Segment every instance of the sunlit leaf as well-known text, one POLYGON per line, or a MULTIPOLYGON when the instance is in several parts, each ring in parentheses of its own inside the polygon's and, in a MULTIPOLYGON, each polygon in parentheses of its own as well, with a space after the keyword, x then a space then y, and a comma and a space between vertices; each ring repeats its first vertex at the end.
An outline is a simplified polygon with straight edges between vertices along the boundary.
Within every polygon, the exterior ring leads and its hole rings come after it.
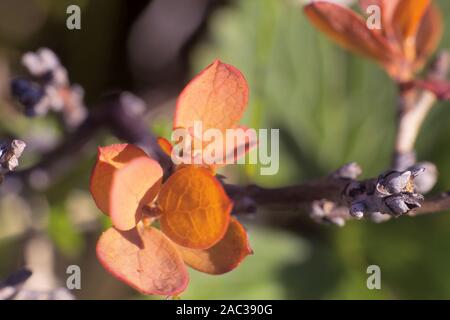
POLYGON ((178 127, 189 128, 194 127, 194 121, 202 121, 203 130, 214 128, 223 131, 228 128, 234 128, 240 120, 246 108, 248 101, 248 84, 239 70, 232 66, 217 60, 199 74, 187 85, 178 98, 174 121, 174 128, 178 127))
POLYGON ((226 141, 226 143, 217 143, 217 141, 211 143, 206 146, 203 151, 204 156, 213 152, 207 152, 210 148, 213 150, 218 150, 217 154, 214 152, 214 156, 211 156, 214 164, 210 166, 215 170, 225 165, 231 163, 238 163, 238 160, 244 157, 249 152, 258 146, 258 138, 256 134, 251 134, 248 132, 253 132, 252 130, 244 126, 240 126, 228 132, 234 132, 236 137, 241 136, 238 138, 230 139, 231 141, 226 141), (213 146, 215 142, 217 145, 213 146), (221 152, 222 148, 224 150, 221 152))
POLYGON ((350 9, 336 4, 325 2, 314 2, 304 6, 304 12, 313 24, 333 40, 343 47, 355 53, 369 57, 376 60, 381 63, 388 63, 392 58, 394 53, 392 48, 382 36, 381 34, 367 28, 365 21, 350 9))
POLYGON ((204 250, 199 250, 191 249, 179 246, 178 247, 185 262, 191 267, 202 272, 212 274, 222 274, 230 271, 238 266, 239 264, 247 255, 252 254, 252 250, 249 245, 246 231, 240 223, 234 218, 232 218, 228 229, 223 239, 211 248, 204 250))
POLYGON ((430 0, 400 0, 396 8, 394 15, 393 20, 396 25, 398 31, 404 40, 405 39, 416 35, 416 34, 422 19, 430 3, 430 0))
POLYGON ((360 5, 363 12, 367 14, 367 8, 372 5, 378 6, 381 10, 381 18, 382 30, 385 35, 389 38, 394 37, 394 31, 392 22, 394 14, 400 0, 360 0, 360 5))
POLYGON ((158 197, 158 203, 163 213, 160 220, 161 230, 172 240, 179 245, 191 248, 200 249, 206 249, 211 247, 223 238, 228 227, 230 219, 230 212, 232 207, 232 203, 219 182, 212 174, 210 170, 201 167, 187 166, 176 171, 164 184, 158 197))
POLYGON ((157 140, 158 144, 162 150, 163 150, 166 155, 171 156, 172 150, 172 145, 167 139, 160 137, 157 140))
POLYGON ((92 173, 90 183, 90 191, 97 206, 104 214, 109 214, 110 208, 110 193, 113 176, 117 169, 121 168, 127 163, 134 159, 141 157, 147 157, 147 154, 142 149, 130 144, 117 144, 98 148, 97 160, 92 173))
POLYGON ((111 228, 102 234, 97 244, 97 256, 102 265, 112 274, 117 278, 144 294, 175 295, 181 292, 186 288, 189 279, 187 271, 179 253, 175 247, 161 232, 154 228, 144 228, 141 226, 126 232, 111 228))
POLYGON ((423 18, 418 30, 416 42, 416 69, 422 68, 431 54, 435 51, 442 37, 443 29, 443 25, 442 16, 438 7, 433 3, 428 7, 428 8, 423 18))
POLYGON ((430 3, 430 0, 400 0, 394 13, 393 22, 399 38, 402 40, 404 53, 409 61, 413 61, 415 59, 416 51, 416 36, 423 17, 430 3))
POLYGON ((160 189, 163 172, 161 166, 154 160, 146 156, 134 159, 118 170, 114 173, 110 193, 110 216, 114 226, 120 230, 128 230, 133 228, 141 218, 142 214, 142 209, 153 201, 160 189))

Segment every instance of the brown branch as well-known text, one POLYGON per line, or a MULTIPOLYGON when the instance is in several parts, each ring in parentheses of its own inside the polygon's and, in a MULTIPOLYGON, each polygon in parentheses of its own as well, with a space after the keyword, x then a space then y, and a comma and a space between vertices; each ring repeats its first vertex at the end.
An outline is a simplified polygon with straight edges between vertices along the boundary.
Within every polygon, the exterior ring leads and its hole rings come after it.
MULTIPOLYGON (((278 188, 266 188, 255 185, 241 186, 237 185, 225 184, 225 189, 232 200, 234 201, 236 214, 254 213, 258 209, 269 209, 273 211, 283 212, 288 211, 299 211, 299 209, 310 209, 311 204, 317 201, 321 201, 325 199, 338 204, 342 204, 343 200, 342 195, 344 188, 342 182, 325 179, 298 185, 278 188)), ((421 207, 410 211, 408 215, 413 216, 436 213, 448 210, 450 210, 450 190, 438 196, 433 196, 425 199, 421 207)), ((337 206, 343 216, 348 216, 348 206, 344 213, 341 206, 337 206)))
POLYGON ((422 205, 422 207, 412 211, 410 215, 412 216, 428 214, 440 212, 448 210, 450 210, 450 191, 441 194, 437 196, 426 199, 422 205))
MULTIPOLYGON (((348 207, 353 199, 345 199, 344 194, 345 190, 350 184, 365 185, 373 185, 378 179, 370 179, 358 182, 356 178, 360 171, 353 166, 349 173, 348 166, 344 166, 347 170, 341 169, 325 177, 297 185, 278 188, 267 188, 255 185, 242 186, 224 183, 225 190, 234 202, 234 214, 254 213, 257 209, 269 209, 273 211, 289 211, 296 212, 303 208, 309 211, 316 201, 326 200, 335 203, 341 216, 346 220, 350 217, 348 213, 348 207)), ((130 108, 126 105, 120 95, 116 94, 106 98, 101 104, 69 138, 53 151, 43 156, 43 160, 31 168, 17 173, 18 176, 25 180, 35 169, 43 169, 54 172, 55 167, 71 167, 66 165, 60 165, 82 149, 104 128, 112 131, 114 135, 123 140, 143 146, 153 157, 159 161, 167 175, 173 170, 171 159, 161 150, 154 137, 148 130, 147 126, 140 115, 129 112, 130 108)), ((428 213, 450 209, 450 197, 448 196, 427 199, 422 208, 411 211, 411 215, 428 213)), ((335 207, 329 215, 336 215, 335 207)))
POLYGON ((31 167, 9 175, 12 177, 18 177, 27 182, 31 174, 37 170, 43 170, 52 175, 52 180, 65 173, 74 161, 78 158, 74 156, 86 147, 97 135, 103 129, 110 130, 116 137, 127 142, 140 145, 144 149, 155 159, 159 161, 165 171, 169 171, 172 165, 170 159, 158 146, 155 136, 149 132, 147 124, 142 119, 142 115, 133 113, 127 104, 128 99, 123 99, 123 94, 116 94, 107 95, 102 101, 78 128, 72 133, 68 134, 66 138, 55 148, 41 157, 42 160, 31 167))
POLYGON ((224 184, 225 189, 230 198, 234 201, 234 212, 238 214, 247 213, 254 213, 257 208, 268 207, 277 208, 283 211, 295 211, 304 206, 318 200, 325 199, 333 200, 337 202, 341 201, 341 194, 347 182, 336 179, 325 178, 298 185, 276 188, 267 188, 256 185, 249 185, 243 186, 231 184, 224 184))
MULTIPOLYGON (((298 185, 278 188, 267 188, 255 185, 242 186, 223 183, 225 190, 235 203, 234 214, 251 213, 262 208, 270 208, 271 210, 296 211, 301 208, 305 208, 324 221, 330 220, 339 225, 351 217, 360 218, 364 216, 378 220, 380 215, 395 216, 404 214, 415 215, 445 210, 450 208, 450 198, 449 193, 425 200, 421 208, 417 208, 422 198, 421 194, 416 194, 410 186, 420 170, 415 163, 414 145, 424 120, 437 99, 431 92, 419 89, 410 83, 400 87, 399 112, 394 157, 394 168, 398 171, 376 178, 360 181, 356 179, 361 172, 357 165, 346 166, 325 177, 298 185), (394 183, 401 184, 400 188, 394 183)), ((95 138, 100 130, 105 129, 109 130, 118 138, 141 146, 155 159, 160 162, 167 177, 173 170, 171 159, 160 149, 154 136, 148 130, 148 126, 142 119, 142 114, 137 114, 126 103, 131 99, 124 99, 124 94, 113 94, 103 99, 101 104, 90 113, 83 123, 54 150, 42 156, 42 160, 32 167, 14 174, 26 182, 31 174, 36 170, 42 169, 52 173, 53 181, 55 172, 60 174, 71 167, 69 161, 75 161, 73 155, 78 153, 91 141, 95 138)), ((444 53, 438 57, 427 73, 429 78, 441 79, 446 77, 450 65, 448 55, 444 53)))

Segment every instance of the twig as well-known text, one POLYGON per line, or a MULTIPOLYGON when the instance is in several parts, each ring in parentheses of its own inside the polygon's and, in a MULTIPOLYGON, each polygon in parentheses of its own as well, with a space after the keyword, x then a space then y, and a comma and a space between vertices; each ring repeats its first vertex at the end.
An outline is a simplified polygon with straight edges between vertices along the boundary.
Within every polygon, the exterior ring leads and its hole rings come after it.
MULTIPOLYGON (((350 218, 368 217, 376 221, 387 220, 383 217, 397 216, 404 214, 415 215, 450 209, 450 197, 448 193, 438 197, 425 200, 422 207, 418 208, 423 199, 422 195, 414 193, 413 180, 422 172, 421 165, 415 164, 414 145, 423 122, 436 99, 432 92, 416 89, 409 84, 401 87, 400 93, 399 114, 395 148, 394 169, 376 178, 358 181, 357 176, 362 172, 358 165, 350 164, 325 177, 298 185, 278 188, 266 188, 255 185, 242 186, 223 183, 225 190, 233 201, 235 214, 252 213, 261 208, 268 207, 274 210, 278 209, 295 211, 305 207, 312 212, 313 218, 320 221, 326 221, 341 225, 350 218)), ((109 130, 120 139, 142 146, 154 158, 159 161, 163 168, 166 176, 172 172, 173 166, 170 158, 159 147, 154 136, 150 133, 140 114, 133 111, 128 104, 131 99, 125 99, 127 94, 114 94, 105 98, 95 112, 91 112, 77 130, 67 137, 61 145, 43 157, 41 161, 31 168, 16 174, 25 181, 35 169, 53 169, 76 154, 104 128, 109 130)), ((445 77, 449 68, 448 54, 441 54, 428 72, 428 76, 435 79, 445 77)))
POLYGON ((141 114, 132 112, 133 108, 129 105, 128 93, 115 93, 104 97, 98 107, 94 109, 84 121, 73 133, 69 133, 60 145, 46 154, 42 155, 41 160, 30 168, 19 171, 10 175, 12 177, 18 177, 27 182, 29 177, 37 170, 43 170, 52 175, 52 180, 66 171, 66 170, 71 167, 68 163, 77 159, 74 155, 78 154, 87 144, 93 140, 102 129, 111 130, 118 138, 128 142, 141 145, 154 159, 158 160, 167 171, 171 166, 170 158, 161 150, 157 144, 156 139, 148 130, 147 125, 143 122, 141 114))
POLYGON ((445 211, 450 209, 450 191, 448 191, 438 196, 432 197, 426 200, 422 205, 422 207, 412 211, 410 214, 412 216, 428 214, 445 211))
MULTIPOLYGON (((398 106, 398 111, 397 130, 393 163, 393 168, 400 170, 404 170, 408 167, 412 166, 416 162, 415 155, 414 146, 421 128, 426 117, 436 101, 436 96, 429 91, 415 88, 412 84, 404 84, 400 86, 400 96, 398 106)), ((442 80, 446 78, 450 67, 450 57, 448 52, 441 52, 437 57, 427 73, 427 78, 435 80, 442 80)))
MULTIPOLYGON (((350 217, 345 210, 355 201, 356 197, 345 196, 345 192, 349 185, 356 187, 364 186, 364 188, 374 189, 378 180, 375 178, 357 182, 356 177, 361 173, 359 167, 352 166, 346 166, 327 176, 316 180, 297 185, 278 188, 266 188, 255 185, 242 186, 224 183, 225 190, 234 202, 234 213, 238 214, 253 213, 258 209, 269 208, 274 211, 297 211, 302 208, 310 210, 313 205, 317 205, 316 201, 328 200, 335 203, 339 208, 339 215, 345 217, 345 221, 350 217)), ((48 154, 44 156, 42 161, 31 168, 17 173, 20 178, 27 178, 35 169, 44 169, 49 170, 68 157, 76 153, 95 137, 102 128, 110 129, 116 136, 130 143, 135 143, 145 147, 162 165, 166 174, 170 174, 172 167, 171 159, 160 149, 155 138, 148 130, 140 115, 129 112, 130 108, 126 105, 120 95, 116 94, 110 96, 97 108, 97 112, 91 114, 85 121, 64 143, 48 154)), ((426 200, 423 208, 408 210, 411 215, 427 213, 444 210, 450 208, 450 199, 439 197, 426 200)), ((336 210, 328 214, 325 220, 336 214, 336 210)), ((369 216, 376 211, 371 208, 369 216)), ((376 215, 374 220, 378 220, 380 215, 376 215)), ((379 198, 386 198, 385 194, 379 198)), ((340 225, 341 220, 337 220, 340 225)))

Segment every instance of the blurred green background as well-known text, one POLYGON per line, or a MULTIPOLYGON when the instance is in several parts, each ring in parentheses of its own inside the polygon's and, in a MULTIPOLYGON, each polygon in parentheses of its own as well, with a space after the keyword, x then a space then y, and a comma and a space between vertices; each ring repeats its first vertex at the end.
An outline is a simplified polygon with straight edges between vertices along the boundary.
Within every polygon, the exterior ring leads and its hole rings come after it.
MULTIPOLYGON (((140 96, 149 105, 148 126, 158 134, 167 135, 176 96, 187 80, 216 58, 236 66, 244 73, 251 87, 250 104, 243 123, 256 128, 280 128, 280 171, 276 176, 262 177, 254 167, 229 168, 224 172, 233 181, 244 183, 255 182, 265 186, 279 186, 293 184, 326 174, 345 163, 355 160, 363 167, 365 177, 375 176, 389 166, 394 135, 396 89, 391 80, 372 62, 350 55, 334 45, 309 25, 302 13, 299 1, 287 0, 193 1, 185 5, 183 0, 135 1, 104 0, 64 1, 36 0, 0 0, 0 89, 2 93, 0 127, 3 138, 16 137, 29 143, 20 166, 25 169, 66 138, 57 117, 25 118, 9 97, 9 79, 23 73, 19 59, 23 53, 44 46, 55 50, 68 70, 71 80, 82 85, 86 92, 86 104, 93 108, 101 95, 112 90, 129 90, 140 96), (82 30, 70 32, 65 26, 66 6, 77 3, 82 9, 82 30)), ((402 218, 379 225, 367 222, 351 222, 342 228, 318 225, 310 221, 306 212, 294 212, 262 212, 242 218, 255 252, 230 274, 214 277, 193 272, 189 289, 181 297, 187 299, 450 299, 450 212, 414 218, 402 218), (372 264, 381 266, 382 290, 367 290, 367 267, 372 264)), ((102 269, 95 257, 95 242, 105 224, 105 219, 93 203, 88 192, 89 175, 95 159, 96 147, 116 141, 108 131, 102 131, 79 152, 70 156, 57 178, 45 182, 46 172, 38 172, 38 181, 45 180, 31 191, 23 189, 22 182, 10 178, 0 188, 0 280, 25 263, 35 272, 29 282, 32 290, 49 290, 65 285, 67 265, 78 264, 82 271, 82 290, 71 291, 79 299, 142 298, 138 294, 113 278, 102 269)), ((417 144, 418 158, 436 163, 441 173, 434 192, 450 189, 450 106, 441 103, 435 106, 426 121, 417 144)), ((437 0, 445 19, 450 16, 450 2, 437 0)), ((448 23, 440 49, 450 46, 450 23, 448 23)))

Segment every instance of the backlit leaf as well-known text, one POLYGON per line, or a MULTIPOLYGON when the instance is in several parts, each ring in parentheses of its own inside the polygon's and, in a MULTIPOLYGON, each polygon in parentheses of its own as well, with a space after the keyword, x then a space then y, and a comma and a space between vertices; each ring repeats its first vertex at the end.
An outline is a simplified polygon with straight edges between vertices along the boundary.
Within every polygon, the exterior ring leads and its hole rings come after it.
POLYGON ((400 0, 396 8, 393 19, 397 29, 404 40, 408 38, 416 35, 418 29, 422 19, 430 3, 430 0, 400 0))
POLYGON ((230 219, 230 212, 233 205, 218 180, 212 175, 211 171, 205 168, 192 166, 186 166, 176 171, 164 184, 158 197, 158 203, 162 211, 160 222, 162 231, 172 240, 179 245, 191 248, 200 249, 206 249, 211 247, 223 238, 228 227, 230 219))
POLYGON ((166 155, 171 156, 172 152, 172 148, 173 148, 171 143, 166 139, 161 137, 160 136, 157 140, 158 144, 162 150, 163 150, 166 155))
POLYGON ((428 8, 423 18, 421 23, 417 34, 416 45, 416 69, 422 68, 431 54, 435 51, 441 39, 443 30, 443 25, 442 16, 438 7, 433 3, 428 7, 428 8))
POLYGON ((114 226, 120 230, 128 230, 133 228, 141 218, 144 206, 149 205, 155 198, 160 189, 163 172, 161 166, 154 160, 147 156, 137 158, 131 161, 114 173, 110 193, 110 216, 114 226))
POLYGON ((240 126, 229 131, 234 133, 234 138, 229 141, 213 141, 204 148, 203 153, 204 158, 207 154, 208 157, 213 159, 213 165, 210 164, 213 170, 223 167, 227 164, 238 163, 238 160, 243 158, 249 152, 258 146, 258 138, 252 129, 242 126, 240 126), (208 152, 211 148, 214 152, 208 152))
POLYGON ((223 239, 211 248, 204 250, 196 250, 178 246, 178 248, 185 262, 191 267, 202 272, 212 274, 222 274, 230 271, 237 267, 247 255, 252 254, 252 251, 249 245, 246 231, 240 223, 234 218, 232 218, 228 229, 223 239))
POLYGON ((147 154, 142 149, 130 144, 117 144, 98 148, 97 160, 92 173, 90 183, 90 191, 97 206, 104 214, 109 214, 110 208, 110 193, 113 176, 116 171, 130 161, 139 157, 147 157, 147 154))
POLYGON ((112 227, 102 234, 97 244, 97 256, 102 265, 114 276, 144 294, 175 295, 181 292, 186 288, 189 279, 187 271, 183 261, 179 253, 175 247, 161 232, 154 228, 144 228, 140 225, 139 227, 128 231, 120 231, 112 227))
POLYGON ((304 6, 304 11, 306 15, 315 26, 340 45, 345 48, 355 53, 369 57, 376 60, 381 63, 387 63, 391 61, 393 56, 393 49, 382 36, 381 34, 367 28, 365 21, 350 9, 336 4, 325 2, 314 2, 304 6))
POLYGON ((178 98, 174 120, 174 128, 179 127, 188 129, 194 126, 194 121, 202 121, 203 130, 214 128, 223 131, 228 128, 234 128, 239 122, 246 108, 248 101, 248 84, 239 70, 232 66, 217 60, 199 74, 187 85, 178 98))
POLYGON ((394 35, 393 25, 392 22, 394 14, 400 0, 360 0, 360 5, 363 12, 367 14, 367 8, 372 5, 376 5, 381 9, 382 31, 388 38, 392 38, 394 35))
POLYGON ((430 0, 400 0, 393 17, 393 22, 399 38, 402 40, 404 53, 406 57, 409 61, 413 61, 416 57, 416 36, 423 17, 430 3, 430 0))

